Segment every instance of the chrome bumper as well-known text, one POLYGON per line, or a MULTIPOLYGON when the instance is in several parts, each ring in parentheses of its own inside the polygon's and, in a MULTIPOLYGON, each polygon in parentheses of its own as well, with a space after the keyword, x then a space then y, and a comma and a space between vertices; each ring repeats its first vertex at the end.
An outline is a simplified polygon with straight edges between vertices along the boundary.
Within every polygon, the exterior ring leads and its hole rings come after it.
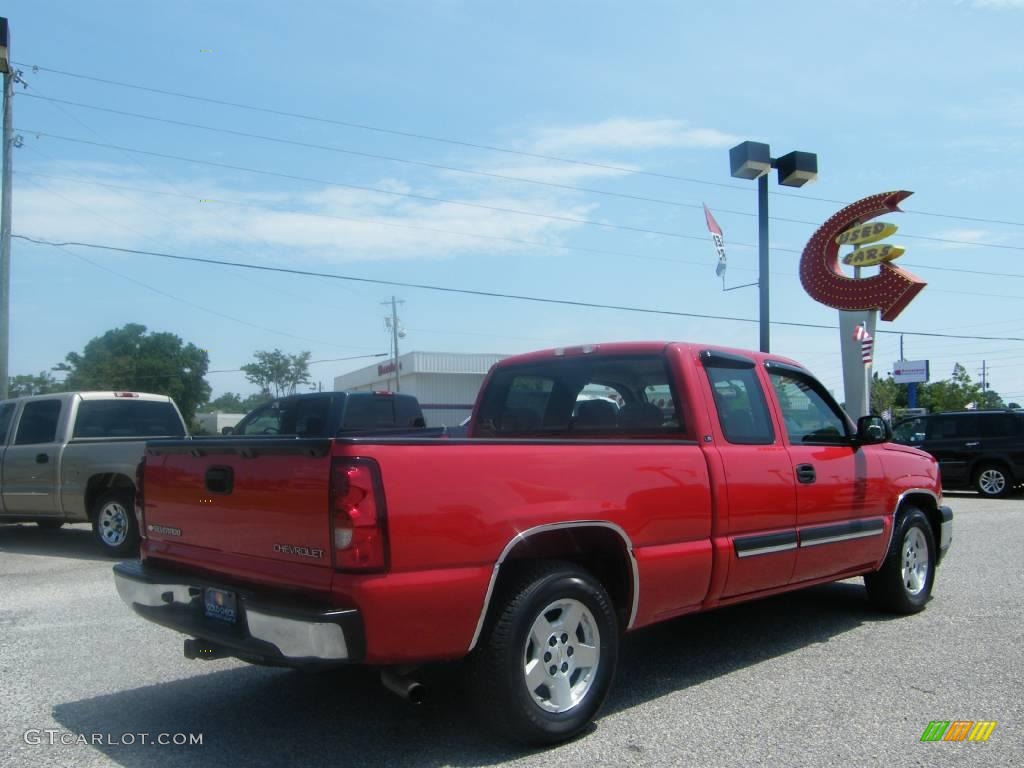
POLYGON ((356 609, 322 609, 297 607, 293 604, 277 603, 255 593, 229 585, 211 583, 203 579, 154 568, 139 561, 119 563, 114 568, 115 585, 122 600, 144 618, 183 633, 218 643, 240 656, 258 657, 286 664, 357 661, 364 656, 364 635, 361 617, 356 609), (208 586, 235 592, 238 605, 238 616, 233 624, 205 616, 203 604, 204 591, 208 586))

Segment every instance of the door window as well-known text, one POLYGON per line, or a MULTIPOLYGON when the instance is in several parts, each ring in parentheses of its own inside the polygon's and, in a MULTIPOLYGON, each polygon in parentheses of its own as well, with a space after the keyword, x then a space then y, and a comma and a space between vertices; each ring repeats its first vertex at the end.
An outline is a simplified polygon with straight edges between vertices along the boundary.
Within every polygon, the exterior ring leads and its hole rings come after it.
POLYGON ((772 444, 775 438, 764 395, 753 366, 745 368, 721 367, 707 363, 705 367, 710 382, 716 408, 723 433, 727 441, 734 444, 772 444))
POLYGON ((61 408, 61 400, 42 400, 27 402, 24 406, 15 441, 16 445, 51 443, 56 441, 56 434, 61 408))
POLYGON ((839 443, 848 441, 848 424, 836 405, 819 389, 820 385, 812 379, 786 373, 771 372, 770 377, 783 417, 783 421, 791 444, 815 443, 839 443))
POLYGON ((916 418, 900 422, 893 430, 893 441, 898 443, 910 445, 921 442, 925 439, 926 425, 926 419, 922 418, 916 418))

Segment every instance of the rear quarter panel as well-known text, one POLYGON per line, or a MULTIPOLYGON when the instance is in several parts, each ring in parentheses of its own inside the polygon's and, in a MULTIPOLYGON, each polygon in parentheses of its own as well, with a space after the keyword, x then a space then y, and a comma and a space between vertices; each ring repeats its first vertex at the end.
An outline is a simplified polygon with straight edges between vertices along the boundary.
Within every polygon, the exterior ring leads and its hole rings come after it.
POLYGON ((334 591, 339 602, 352 598, 366 611, 367 647, 390 659, 401 658, 410 636, 417 638, 418 649, 432 656, 458 655, 467 651, 482 610, 495 564, 518 534, 543 525, 600 520, 622 528, 632 545, 640 586, 634 627, 697 605, 705 596, 710 576, 711 501, 705 460, 698 444, 663 441, 639 442, 581 441, 496 441, 472 439, 370 444, 338 443, 337 454, 372 457, 379 463, 387 509, 392 570, 385 577, 334 575, 334 591))

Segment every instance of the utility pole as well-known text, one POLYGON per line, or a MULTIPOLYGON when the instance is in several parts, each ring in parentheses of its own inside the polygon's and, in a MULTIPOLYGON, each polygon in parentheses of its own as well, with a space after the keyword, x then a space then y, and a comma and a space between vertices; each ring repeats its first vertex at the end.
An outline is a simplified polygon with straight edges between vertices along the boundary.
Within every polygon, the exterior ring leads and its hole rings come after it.
POLYGON ((980 374, 981 376, 981 382, 982 396, 984 397, 985 393, 987 390, 987 361, 983 360, 980 374))
POLYGON ((17 72, 12 71, 10 61, 10 34, 8 20, 0 17, 0 69, 3 73, 2 178, 2 206, 0 210, 0 399, 6 399, 8 395, 9 373, 9 330, 10 308, 9 304, 10 268, 12 161, 11 155, 14 148, 12 102, 14 82, 19 78, 17 72))
POLYGON ((404 337, 405 333, 400 327, 397 311, 397 304, 404 304, 403 300, 397 300, 395 296, 392 296, 390 302, 381 302, 386 306, 390 303, 391 311, 391 316, 386 319, 386 325, 392 330, 392 361, 394 376, 394 392, 401 393, 400 385, 399 354, 399 338, 404 337))

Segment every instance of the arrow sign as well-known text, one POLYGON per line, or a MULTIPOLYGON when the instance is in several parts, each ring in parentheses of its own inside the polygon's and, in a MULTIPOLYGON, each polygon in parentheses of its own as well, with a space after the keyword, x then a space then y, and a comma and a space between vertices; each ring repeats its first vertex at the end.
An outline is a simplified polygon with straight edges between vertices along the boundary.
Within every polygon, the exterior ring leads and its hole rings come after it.
POLYGON ((881 310, 881 320, 893 321, 927 284, 914 275, 889 263, 881 262, 879 275, 858 279, 845 276, 839 265, 837 237, 842 233, 879 215, 899 211, 899 203, 911 195, 910 191, 892 191, 867 197, 844 208, 827 220, 814 234, 803 251, 800 264, 800 280, 807 293, 817 301, 835 309, 851 311, 881 310))

